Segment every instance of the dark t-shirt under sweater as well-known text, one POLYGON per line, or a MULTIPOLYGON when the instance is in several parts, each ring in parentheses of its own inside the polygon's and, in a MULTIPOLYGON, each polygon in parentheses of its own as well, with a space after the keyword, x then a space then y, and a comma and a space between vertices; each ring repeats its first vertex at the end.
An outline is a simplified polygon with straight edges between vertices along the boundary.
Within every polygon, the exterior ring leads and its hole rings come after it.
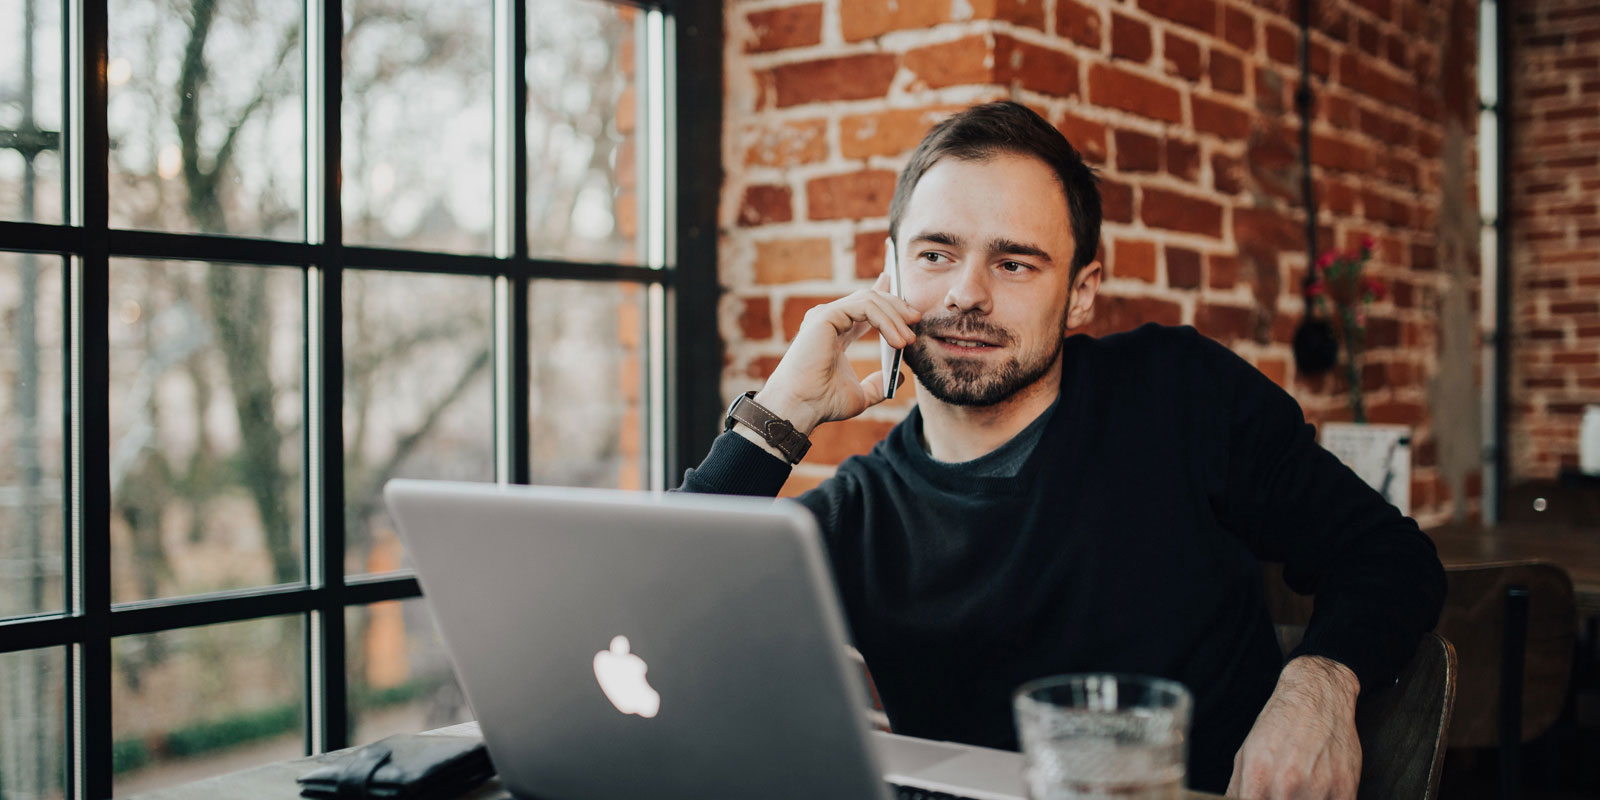
MULTIPOLYGON (((1232 758, 1274 688, 1283 662, 1264 602, 1260 561, 1282 562, 1291 587, 1316 596, 1315 613, 1297 653, 1327 656, 1352 668, 1366 692, 1387 686, 1437 618, 1444 594, 1443 571, 1427 536, 1319 445, 1294 399, 1246 362, 1191 329, 1149 326, 1099 339, 1075 335, 1064 344, 1061 394, 1052 413, 1041 419, 1039 438, 1014 476, 983 476, 930 459, 919 443, 921 417, 916 409, 866 455, 848 458, 833 477, 800 498, 818 519, 853 637, 870 668, 894 730, 908 735, 1016 749, 1010 693, 1025 680, 1066 672, 1105 671, 1150 674, 1179 680, 1195 693, 1188 782, 1195 788, 1221 792, 1229 780, 1232 758)), ((735 434, 720 437, 703 463, 684 477, 687 492, 776 495, 789 466, 735 434)))
POLYGON ((993 450, 974 459, 960 462, 941 462, 926 454, 920 425, 921 419, 917 416, 917 424, 912 433, 919 446, 913 455, 920 454, 925 460, 925 469, 936 471, 943 470, 950 479, 973 478, 1013 478, 1021 472, 1043 434, 1044 430, 1053 414, 1057 404, 1053 401, 1048 408, 1009 440, 993 450))

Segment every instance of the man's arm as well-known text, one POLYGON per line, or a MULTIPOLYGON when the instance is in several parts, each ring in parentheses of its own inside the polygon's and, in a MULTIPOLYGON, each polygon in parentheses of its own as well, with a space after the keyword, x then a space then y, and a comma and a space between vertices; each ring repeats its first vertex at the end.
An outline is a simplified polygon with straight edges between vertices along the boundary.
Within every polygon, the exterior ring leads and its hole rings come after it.
POLYGON ((1298 593, 1315 595, 1313 614, 1302 641, 1289 656, 1319 655, 1349 667, 1363 688, 1388 686, 1411 656, 1421 635, 1436 625, 1445 593, 1444 573, 1429 537, 1315 440, 1315 432, 1292 397, 1242 359, 1213 341, 1201 340, 1213 353, 1197 362, 1210 364, 1220 388, 1227 434, 1225 470, 1212 502, 1222 524, 1241 538, 1261 560, 1284 564, 1285 581, 1298 593))
POLYGON ((1297 592, 1315 595, 1314 613, 1301 643, 1292 653, 1275 690, 1238 755, 1231 792, 1247 798, 1309 797, 1353 798, 1360 771, 1360 749, 1354 726, 1354 703, 1361 690, 1387 686, 1414 651, 1419 637, 1436 624, 1444 596, 1444 574, 1431 542, 1418 527, 1319 445, 1295 400, 1241 358, 1206 339, 1202 346, 1214 350, 1200 362, 1214 365, 1227 422, 1225 473, 1213 501, 1220 520, 1264 560, 1284 563, 1286 580, 1297 592))
POLYGON ((1226 794, 1238 798, 1298 798, 1354 800, 1359 784, 1362 754, 1353 715, 1361 686, 1352 670, 1337 662, 1320 656, 1299 656, 1285 665, 1275 690, 1234 759, 1233 773, 1226 794))

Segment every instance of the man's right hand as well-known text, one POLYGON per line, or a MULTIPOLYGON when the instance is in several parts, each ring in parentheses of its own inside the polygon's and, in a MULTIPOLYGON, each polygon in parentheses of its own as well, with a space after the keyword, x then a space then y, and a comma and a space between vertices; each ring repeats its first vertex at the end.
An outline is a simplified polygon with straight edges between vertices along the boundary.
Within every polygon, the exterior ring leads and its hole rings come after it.
MULTIPOLYGON (((885 399, 885 377, 880 369, 858 381, 847 355, 848 347, 868 332, 877 329, 891 346, 902 349, 916 338, 909 325, 921 319, 922 313, 888 291, 888 276, 882 276, 874 287, 810 309, 788 350, 754 400, 781 418, 787 419, 802 433, 808 435, 821 423, 852 418, 885 399)), ((735 426, 747 439, 765 446, 759 436, 741 426, 735 426)))

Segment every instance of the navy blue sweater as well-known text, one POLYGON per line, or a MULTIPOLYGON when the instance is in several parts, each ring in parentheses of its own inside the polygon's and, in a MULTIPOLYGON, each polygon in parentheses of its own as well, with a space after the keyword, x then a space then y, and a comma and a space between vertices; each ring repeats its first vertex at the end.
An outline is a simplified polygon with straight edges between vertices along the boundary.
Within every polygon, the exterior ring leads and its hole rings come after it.
MULTIPOLYGON (((1010 693, 1025 680, 1063 672, 1106 671, 1151 674, 1179 680, 1196 695, 1188 780, 1192 787, 1221 793, 1228 781, 1234 755, 1275 686, 1283 661, 1264 601, 1260 561, 1282 562, 1291 588, 1315 595, 1315 612, 1296 654, 1323 655, 1351 667, 1365 691, 1387 686, 1438 617, 1446 585, 1431 540, 1319 445, 1294 399, 1234 353, 1189 328, 1146 327, 1099 339, 1074 335, 1064 345, 1061 396, 1038 444, 1016 478, 953 478, 920 449, 921 414, 915 410, 866 455, 848 458, 833 477, 800 498, 818 520, 856 646, 867 660, 894 730, 908 735, 1016 749, 1010 693)), ((789 466, 735 434, 724 434, 681 488, 697 492, 774 496, 788 475, 789 466)))

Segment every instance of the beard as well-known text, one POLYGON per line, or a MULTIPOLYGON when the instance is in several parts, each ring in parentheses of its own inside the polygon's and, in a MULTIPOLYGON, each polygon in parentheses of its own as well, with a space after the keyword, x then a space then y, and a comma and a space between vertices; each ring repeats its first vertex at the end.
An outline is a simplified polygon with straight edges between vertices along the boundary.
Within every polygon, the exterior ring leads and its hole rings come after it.
POLYGON ((1009 399, 1023 389, 1036 383, 1047 374, 1060 358, 1064 344, 1064 336, 1052 337, 1053 346, 1036 354, 1024 354, 1025 361, 1014 356, 997 366, 987 366, 981 358, 968 358, 935 352, 931 337, 976 339, 1003 346, 1016 341, 1011 333, 967 312, 953 317, 926 318, 910 326, 917 336, 916 340, 903 350, 903 358, 929 394, 948 405, 971 407, 993 406, 1009 399))

